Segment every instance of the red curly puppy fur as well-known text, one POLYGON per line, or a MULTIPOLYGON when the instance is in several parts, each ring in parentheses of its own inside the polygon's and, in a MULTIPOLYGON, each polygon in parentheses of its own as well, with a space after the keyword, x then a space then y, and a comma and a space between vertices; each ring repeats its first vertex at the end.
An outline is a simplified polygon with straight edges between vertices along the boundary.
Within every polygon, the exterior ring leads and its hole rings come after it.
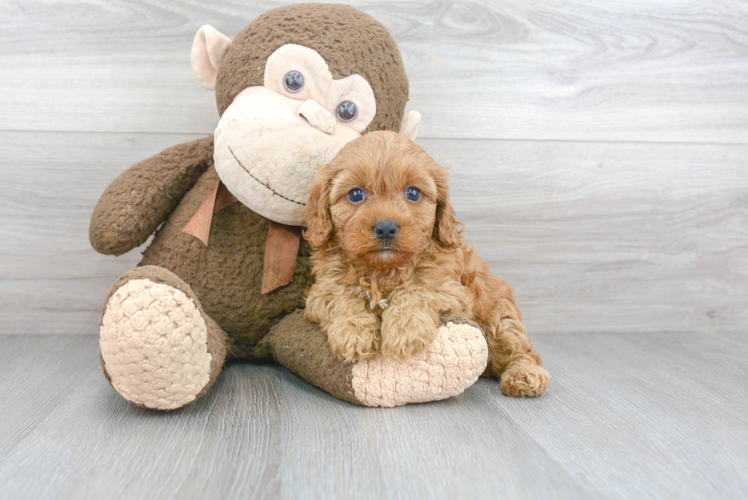
POLYGON ((514 396, 537 396, 547 388, 550 378, 527 336, 510 285, 490 273, 487 265, 462 238, 460 224, 449 201, 448 174, 417 144, 393 132, 368 133, 345 146, 330 163, 320 168, 312 188, 305 214, 308 225, 305 236, 314 248, 313 266, 316 282, 309 292, 305 312, 306 318, 321 325, 327 334, 332 351, 343 360, 354 361, 379 353, 397 359, 407 359, 426 349, 434 338, 443 314, 457 314, 480 325, 485 335, 489 350, 489 363, 484 375, 500 375, 502 392, 514 396))

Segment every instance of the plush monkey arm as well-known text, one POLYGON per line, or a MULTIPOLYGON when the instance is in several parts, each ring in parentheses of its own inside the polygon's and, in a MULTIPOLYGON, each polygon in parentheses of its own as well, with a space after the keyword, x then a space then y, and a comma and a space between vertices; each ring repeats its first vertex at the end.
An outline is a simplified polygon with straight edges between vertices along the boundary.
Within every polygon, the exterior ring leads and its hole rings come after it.
POLYGON ((96 251, 109 255, 120 255, 144 243, 174 209, 185 194, 194 184, 200 176, 213 163, 213 136, 170 147, 154 156, 134 165, 120 175, 105 189, 92 214, 89 231, 90 242, 96 251))

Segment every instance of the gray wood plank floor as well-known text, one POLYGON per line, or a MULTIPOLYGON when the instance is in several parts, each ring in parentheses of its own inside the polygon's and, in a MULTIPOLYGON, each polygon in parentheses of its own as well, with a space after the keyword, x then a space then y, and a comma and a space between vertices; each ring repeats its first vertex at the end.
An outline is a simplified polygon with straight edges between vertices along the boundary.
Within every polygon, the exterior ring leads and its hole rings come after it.
POLYGON ((91 335, 0 336, 0 498, 477 498, 746 498, 748 494, 748 346, 744 336, 719 334, 558 334, 534 336, 535 343, 554 379, 547 393, 535 400, 502 397, 494 380, 482 380, 459 397, 443 402, 392 409, 365 409, 341 402, 312 387, 280 367, 236 364, 227 368, 209 395, 187 409, 167 414, 150 412, 125 403, 109 386, 97 366, 97 339, 91 335))

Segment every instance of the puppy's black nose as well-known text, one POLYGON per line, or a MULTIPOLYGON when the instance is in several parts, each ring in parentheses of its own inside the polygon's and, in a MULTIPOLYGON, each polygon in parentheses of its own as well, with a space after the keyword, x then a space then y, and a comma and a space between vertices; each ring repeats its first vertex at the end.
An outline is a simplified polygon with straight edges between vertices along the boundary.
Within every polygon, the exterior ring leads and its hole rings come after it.
POLYGON ((375 224, 374 228, 374 232, 377 238, 384 243, 388 244, 395 238, 399 231, 399 227, 396 221, 390 220, 385 220, 383 221, 379 221, 375 224))

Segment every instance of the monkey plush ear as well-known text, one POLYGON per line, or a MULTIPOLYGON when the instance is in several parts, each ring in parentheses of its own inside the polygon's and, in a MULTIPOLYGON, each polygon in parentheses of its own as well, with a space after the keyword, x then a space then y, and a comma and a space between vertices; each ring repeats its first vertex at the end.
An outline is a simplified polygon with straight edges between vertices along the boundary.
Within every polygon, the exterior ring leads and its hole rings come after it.
POLYGON ((215 90, 218 69, 228 49, 231 44, 231 40, 211 26, 205 25, 199 29, 194 39, 191 54, 191 63, 193 71, 199 81, 206 89, 215 90))
POLYGON ((410 111, 403 117, 399 134, 404 136, 411 140, 415 140, 415 138, 420 127, 421 115, 418 111, 410 111))

